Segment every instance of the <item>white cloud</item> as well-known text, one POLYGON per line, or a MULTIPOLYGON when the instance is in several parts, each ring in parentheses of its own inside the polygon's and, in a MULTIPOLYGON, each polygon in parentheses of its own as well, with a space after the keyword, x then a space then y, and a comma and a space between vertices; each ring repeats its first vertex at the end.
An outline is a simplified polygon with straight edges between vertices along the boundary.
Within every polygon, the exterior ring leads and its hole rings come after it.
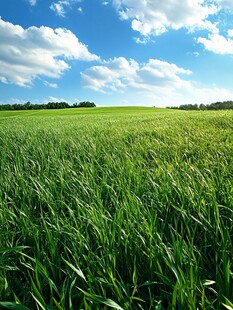
POLYGON ((150 59, 146 64, 138 64, 133 58, 129 61, 123 57, 119 57, 105 61, 99 66, 94 66, 86 70, 81 73, 83 84, 85 87, 93 89, 97 91, 109 91, 107 90, 115 91, 134 90, 150 92, 166 89, 166 91, 172 91, 176 89, 184 87, 188 88, 190 87, 189 82, 180 78, 179 75, 187 75, 191 74, 191 71, 180 68, 173 64, 163 61, 155 59, 150 59))
MULTIPOLYGON (((65 16, 68 10, 69 10, 77 3, 82 1, 80 0, 61 0, 54 2, 50 5, 50 9, 52 10, 58 15, 62 17, 66 17, 65 16)), ((80 9, 79 7, 78 10, 80 9)))
POLYGON ((144 44, 144 45, 148 43, 149 42, 153 42, 154 44, 154 41, 148 36, 144 36, 142 37, 138 38, 140 37, 135 37, 134 39, 136 43, 140 44, 144 44))
POLYGON ((197 39, 197 42, 203 44, 206 50, 210 51, 214 53, 224 55, 226 54, 233 55, 233 40, 231 39, 230 38, 233 35, 232 30, 229 30, 228 33, 229 38, 228 38, 224 37, 224 36, 217 33, 212 33, 208 35, 208 38, 205 38, 201 37, 197 39))
POLYGON ((214 86, 210 87, 195 87, 193 84, 192 90, 190 93, 191 96, 187 97, 187 101, 190 101, 190 103, 207 103, 209 104, 214 102, 221 101, 232 100, 233 96, 233 92, 232 90, 221 87, 214 86))
POLYGON ((61 3, 65 1, 60 1, 56 3, 52 3, 50 6, 50 9, 54 11, 55 13, 56 11, 56 14, 63 17, 65 16, 65 12, 64 5, 61 3))
POLYGON ((51 102, 69 102, 63 98, 59 98, 52 96, 47 97, 50 99, 47 99, 51 102))
POLYGON ((229 9, 233 9, 233 1, 231 0, 219 0, 219 4, 222 6, 223 10, 224 8, 229 9))
POLYGON ((38 0, 28 0, 28 1, 31 6, 35 6, 37 1, 38 0))
POLYGON ((58 88, 58 85, 55 83, 51 83, 47 81, 43 81, 44 85, 51 88, 58 88))
POLYGON ((193 52, 193 54, 195 57, 199 57, 200 56, 199 52, 193 52))
POLYGON ((233 29, 229 29, 227 33, 228 35, 228 37, 233 37, 233 29))
POLYGON ((128 60, 122 57, 107 60, 98 66, 93 66, 81 73, 83 86, 93 90, 106 93, 113 92, 119 95, 119 93, 125 94, 125 98, 127 101, 130 95, 135 104, 149 105, 153 103, 158 106, 175 105, 190 103, 210 103, 219 100, 227 100, 233 97, 233 91, 227 89, 214 86, 210 88, 197 86, 195 82, 184 78, 190 75, 191 71, 177 66, 177 65, 156 59, 151 59, 146 63, 140 64, 133 60, 128 60))
POLYGON ((84 86, 98 91, 105 91, 105 89, 117 90, 121 90, 125 88, 129 85, 131 81, 134 81, 137 77, 138 64, 133 60, 128 61, 123 57, 118 57, 120 58, 115 58, 108 61, 103 61, 102 65, 92 67, 82 72, 81 74, 84 86))
POLYGON ((4 83, 13 83, 22 86, 30 86, 34 78, 41 75, 53 78, 59 78, 65 70, 70 69, 67 60, 74 59, 84 61, 90 61, 99 59, 96 55, 90 53, 85 45, 81 43, 75 35, 69 30, 61 28, 53 29, 48 27, 42 26, 39 28, 33 26, 27 29, 22 28, 21 26, 6 22, 0 19, 0 81, 4 83))
POLYGON ((216 5, 204 0, 168 0, 164 1, 158 0, 149 1, 141 0, 134 1, 130 0, 113 0, 113 4, 119 13, 121 18, 127 20, 131 20, 131 25, 133 30, 137 31, 142 35, 146 36, 153 35, 159 35, 165 32, 170 28, 177 30, 184 27, 192 31, 195 28, 213 30, 216 26, 208 20, 208 16, 215 14, 220 8, 216 5))

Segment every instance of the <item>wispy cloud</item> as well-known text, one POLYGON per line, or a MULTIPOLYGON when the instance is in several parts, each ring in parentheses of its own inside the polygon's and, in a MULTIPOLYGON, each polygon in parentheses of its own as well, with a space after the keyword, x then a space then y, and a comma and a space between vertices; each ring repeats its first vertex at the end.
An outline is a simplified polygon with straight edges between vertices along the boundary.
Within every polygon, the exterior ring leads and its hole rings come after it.
MULTIPOLYGON (((74 5, 82 1, 80 0, 58 0, 60 1, 55 1, 50 5, 50 9, 52 10, 58 15, 62 17, 65 17, 66 13, 74 7, 74 5)), ((80 8, 82 12, 82 8, 80 7, 76 8, 80 11, 80 8)))
POLYGON ((51 83, 47 81, 43 81, 43 84, 48 87, 53 88, 58 88, 58 85, 55 83, 51 83))
POLYGON ((52 96, 47 97, 49 98, 49 101, 56 102, 66 102, 68 101, 63 98, 59 98, 52 96))
POLYGON ((37 0, 28 0, 28 1, 31 6, 35 6, 37 2, 37 0))

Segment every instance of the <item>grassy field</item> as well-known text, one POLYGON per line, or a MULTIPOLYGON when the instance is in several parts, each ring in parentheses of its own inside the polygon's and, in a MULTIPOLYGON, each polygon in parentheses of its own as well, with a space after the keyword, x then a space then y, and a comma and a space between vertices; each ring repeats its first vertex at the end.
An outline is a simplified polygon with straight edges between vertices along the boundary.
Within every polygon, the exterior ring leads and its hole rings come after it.
POLYGON ((0 112, 0 308, 17 309, 74 309, 161 309, 181 310, 212 309, 233 309, 233 142, 233 112, 193 112, 148 108, 96 108, 92 109, 72 109, 52 111, 0 112))

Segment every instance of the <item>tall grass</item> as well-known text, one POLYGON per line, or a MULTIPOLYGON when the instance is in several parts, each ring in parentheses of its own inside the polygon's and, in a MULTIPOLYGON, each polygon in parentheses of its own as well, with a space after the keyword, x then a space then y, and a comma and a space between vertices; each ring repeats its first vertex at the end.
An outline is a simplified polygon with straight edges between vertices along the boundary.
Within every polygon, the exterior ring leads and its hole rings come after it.
POLYGON ((114 108, 76 111, 51 111, 0 113, 0 307, 10 309, 162 309, 233 309, 232 239, 233 201, 233 112, 188 112, 150 109, 114 108))

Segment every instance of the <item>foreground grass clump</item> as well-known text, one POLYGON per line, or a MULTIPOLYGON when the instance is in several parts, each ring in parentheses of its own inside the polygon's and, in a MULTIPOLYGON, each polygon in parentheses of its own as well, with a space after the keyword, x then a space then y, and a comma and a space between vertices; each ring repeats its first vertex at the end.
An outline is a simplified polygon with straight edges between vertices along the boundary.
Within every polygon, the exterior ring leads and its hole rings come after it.
POLYGON ((233 228, 233 112, 190 112, 141 108, 96 108, 95 110, 4 112, 0 114, 0 307, 11 309, 197 309, 233 309, 232 252, 233 228))

